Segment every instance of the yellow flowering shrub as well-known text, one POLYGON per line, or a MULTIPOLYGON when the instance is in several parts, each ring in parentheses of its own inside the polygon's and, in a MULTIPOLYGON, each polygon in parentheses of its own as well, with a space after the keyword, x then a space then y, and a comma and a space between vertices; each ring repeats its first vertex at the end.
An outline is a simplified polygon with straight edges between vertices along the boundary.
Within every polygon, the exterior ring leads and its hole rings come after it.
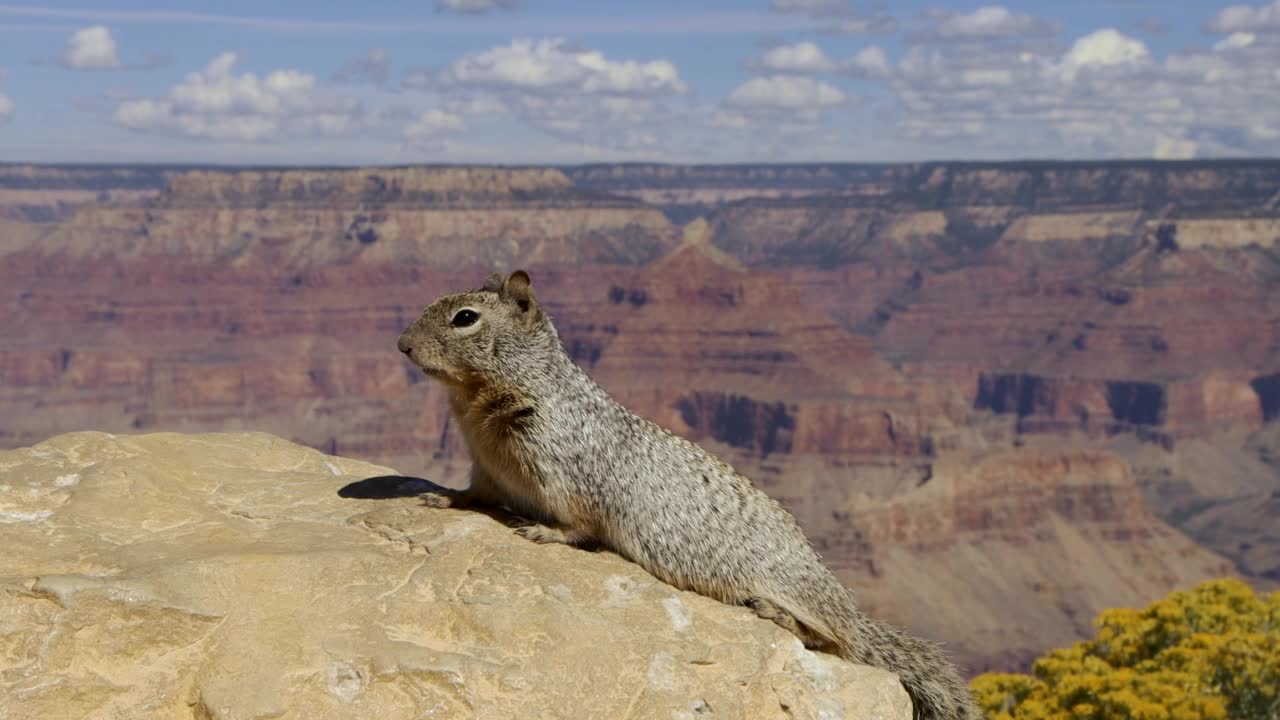
POLYGON ((1034 663, 1031 675, 990 673, 974 678, 971 687, 988 720, 1280 720, 1280 591, 1260 596, 1241 581, 1226 579, 1206 582, 1190 590, 1174 592, 1144 609, 1116 609, 1104 611, 1094 620, 1098 630, 1094 639, 1049 652, 1034 663))

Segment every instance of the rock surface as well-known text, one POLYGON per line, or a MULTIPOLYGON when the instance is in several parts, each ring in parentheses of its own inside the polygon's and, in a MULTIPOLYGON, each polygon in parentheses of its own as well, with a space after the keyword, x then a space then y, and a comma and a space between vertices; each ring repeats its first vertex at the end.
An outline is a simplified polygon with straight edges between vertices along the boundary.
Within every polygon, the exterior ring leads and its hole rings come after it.
POLYGON ((425 488, 425 481, 391 477, 387 468, 320 453, 266 434, 155 434, 125 437, 84 431, 0 455, 0 717, 87 718, 488 718, 531 717, 910 718, 910 701, 892 674, 804 650, 791 635, 747 611, 676 590, 614 555, 521 541, 494 518, 479 513, 425 510, 414 497, 359 498, 379 489, 402 495, 425 488))

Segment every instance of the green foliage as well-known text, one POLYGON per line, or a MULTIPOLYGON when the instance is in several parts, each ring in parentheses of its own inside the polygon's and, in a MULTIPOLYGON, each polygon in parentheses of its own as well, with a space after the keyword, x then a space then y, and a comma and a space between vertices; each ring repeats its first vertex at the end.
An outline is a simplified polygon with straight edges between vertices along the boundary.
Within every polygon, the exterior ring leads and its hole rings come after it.
POLYGON ((1214 580, 1187 591, 1177 591, 1144 609, 1112 609, 1096 617, 1096 638, 1050 652, 1035 662, 1031 675, 988 673, 971 682, 975 697, 990 720, 1280 720, 1280 592, 1257 596, 1250 587, 1236 580, 1214 580))

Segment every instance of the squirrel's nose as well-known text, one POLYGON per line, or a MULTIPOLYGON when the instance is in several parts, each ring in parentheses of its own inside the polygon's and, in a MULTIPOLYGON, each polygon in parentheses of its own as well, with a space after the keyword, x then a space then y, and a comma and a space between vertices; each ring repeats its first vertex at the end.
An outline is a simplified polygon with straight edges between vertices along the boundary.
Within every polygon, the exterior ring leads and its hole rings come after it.
POLYGON ((402 335, 398 338, 397 347, 403 353, 407 355, 412 355, 412 348, 406 337, 402 335))

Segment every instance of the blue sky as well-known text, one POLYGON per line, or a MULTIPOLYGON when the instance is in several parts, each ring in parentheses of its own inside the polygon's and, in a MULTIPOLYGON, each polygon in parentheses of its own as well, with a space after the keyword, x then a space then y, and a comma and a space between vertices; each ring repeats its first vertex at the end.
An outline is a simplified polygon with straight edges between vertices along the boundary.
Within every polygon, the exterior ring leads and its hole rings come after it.
POLYGON ((377 2, 67 2, 52 5, 0 2, 0 161, 364 164, 444 162, 565 163, 635 160, 686 162, 835 161, 909 161, 933 159, 1280 156, 1280 0, 1249 4, 1201 1, 1091 0, 989 4, 935 0, 874 4, 837 0, 587 1, 549 0, 382 0, 377 2))

